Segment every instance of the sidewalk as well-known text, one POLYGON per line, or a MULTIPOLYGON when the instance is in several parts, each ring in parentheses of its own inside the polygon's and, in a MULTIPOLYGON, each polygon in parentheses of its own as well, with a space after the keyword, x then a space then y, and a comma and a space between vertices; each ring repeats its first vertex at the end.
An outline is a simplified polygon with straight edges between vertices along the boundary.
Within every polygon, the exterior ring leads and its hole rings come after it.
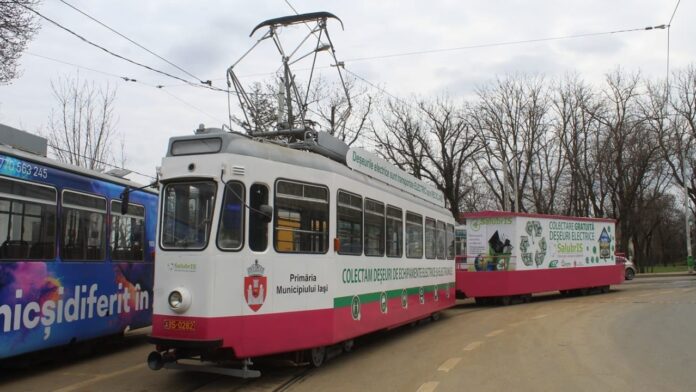
POLYGON ((647 278, 662 277, 666 277, 683 276, 688 277, 690 276, 696 278, 696 273, 688 273, 688 271, 681 271, 677 272, 673 272, 655 273, 637 273, 634 278, 647 278))

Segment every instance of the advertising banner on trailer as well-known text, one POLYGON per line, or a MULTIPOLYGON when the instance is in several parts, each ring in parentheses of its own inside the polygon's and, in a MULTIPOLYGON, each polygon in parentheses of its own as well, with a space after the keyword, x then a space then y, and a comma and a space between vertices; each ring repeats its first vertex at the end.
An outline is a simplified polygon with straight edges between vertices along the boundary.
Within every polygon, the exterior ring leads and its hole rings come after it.
POLYGON ((489 297, 522 296, 527 299, 534 293, 550 291, 562 291, 600 289, 608 292, 609 286, 623 282, 623 265, 617 265, 615 256, 616 238, 615 222, 610 219, 574 217, 492 211, 463 214, 466 221, 466 262, 458 266, 456 279, 457 293, 469 297, 489 297))
POLYGON ((615 230, 613 221, 563 219, 562 217, 522 216, 502 216, 500 217, 486 217, 467 219, 467 251, 469 260, 478 260, 478 267, 490 270, 532 270, 554 268, 584 267, 614 264, 615 230))

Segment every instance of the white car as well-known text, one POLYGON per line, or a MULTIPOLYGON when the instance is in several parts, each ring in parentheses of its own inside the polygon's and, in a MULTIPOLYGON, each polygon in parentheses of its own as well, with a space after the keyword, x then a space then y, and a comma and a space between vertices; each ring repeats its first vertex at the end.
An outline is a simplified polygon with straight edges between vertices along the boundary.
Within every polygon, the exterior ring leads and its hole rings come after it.
POLYGON ((623 256, 616 256, 616 262, 619 263, 623 263, 625 267, 625 280, 633 280, 636 274, 636 270, 635 266, 631 260, 623 256))

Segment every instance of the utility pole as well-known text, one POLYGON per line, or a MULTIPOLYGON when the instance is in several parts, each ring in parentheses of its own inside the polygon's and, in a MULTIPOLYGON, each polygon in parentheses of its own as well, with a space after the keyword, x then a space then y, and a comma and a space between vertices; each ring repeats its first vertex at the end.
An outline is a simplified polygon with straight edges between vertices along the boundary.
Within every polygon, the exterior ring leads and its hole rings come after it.
POLYGON ((517 156, 518 152, 517 143, 517 135, 515 131, 514 135, 513 168, 513 176, 514 184, 513 182, 514 190, 514 212, 519 212, 519 200, 518 196, 519 192, 518 185, 518 179, 519 175, 518 166, 518 160, 517 156))
POLYGON ((686 235, 687 257, 687 264, 689 273, 694 273, 694 262, 692 253, 691 242, 690 223, 689 225, 690 217, 689 198, 688 191, 686 171, 686 164, 687 154, 685 150, 682 155, 682 168, 684 195, 685 202, 684 207, 686 235))

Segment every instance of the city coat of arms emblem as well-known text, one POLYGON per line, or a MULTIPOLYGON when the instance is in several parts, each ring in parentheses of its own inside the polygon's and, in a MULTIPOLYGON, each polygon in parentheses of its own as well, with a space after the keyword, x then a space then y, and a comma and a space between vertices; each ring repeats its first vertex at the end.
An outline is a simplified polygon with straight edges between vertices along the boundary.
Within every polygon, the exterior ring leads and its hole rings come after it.
POLYGON ((251 310, 255 312, 259 310, 264 303, 268 289, 267 288, 267 277, 263 275, 265 268, 260 265, 257 259, 254 264, 247 268, 248 276, 244 277, 244 296, 247 303, 251 310))

